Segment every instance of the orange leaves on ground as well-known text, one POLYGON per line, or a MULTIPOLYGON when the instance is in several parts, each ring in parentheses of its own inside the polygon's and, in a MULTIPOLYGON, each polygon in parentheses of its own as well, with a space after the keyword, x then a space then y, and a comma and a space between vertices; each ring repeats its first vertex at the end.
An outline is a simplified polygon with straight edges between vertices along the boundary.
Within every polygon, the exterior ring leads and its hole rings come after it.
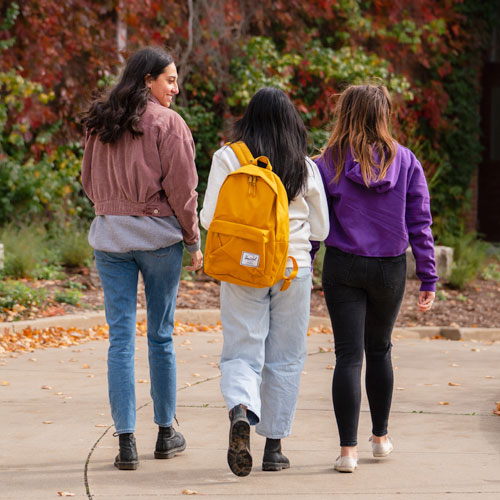
MULTIPOLYGON (((44 349, 50 347, 69 347, 96 340, 103 340, 108 338, 108 325, 85 329, 74 327, 65 328, 61 327, 50 327, 39 329, 28 327, 18 331, 11 331, 11 328, 5 328, 3 335, 0 335, 0 353, 11 352, 28 352, 40 348, 44 349)), ((217 325, 206 325, 191 323, 185 323, 175 322, 174 327, 174 335, 182 335, 195 332, 212 332, 219 333, 223 330, 219 321, 217 325)), ((137 323, 136 332, 138 336, 147 336, 147 324, 145 320, 137 323)), ((82 368, 89 369, 90 365, 84 364, 82 368)), ((219 342, 221 339, 213 339, 212 342, 219 342)), ((72 359, 71 362, 76 362, 76 359, 72 359)), ((186 339, 185 343, 190 343, 186 339)))
POLYGON ((309 328, 307 334, 309 336, 313 334, 332 334, 332 328, 321 325, 322 326, 313 327, 309 328))
POLYGON ((81 329, 74 327, 67 328, 57 327, 51 327, 40 329, 33 329, 30 327, 17 331, 11 331, 7 327, 3 334, 0 338, 0 352, 25 352, 40 348, 57 347, 69 347, 93 340, 99 340, 108 338, 108 329, 106 325, 88 329, 81 329))
POLYGON ((450 382, 449 381, 448 386, 461 386, 461 384, 460 383, 450 382))
POLYGON ((183 323, 176 321, 174 324, 174 335, 182 335, 187 333, 202 332, 222 332, 222 327, 220 321, 215 325, 203 325, 199 323, 193 323, 191 322, 187 323, 183 323))
POLYGON ((494 410, 493 411, 494 414, 499 415, 500 415, 500 401, 499 401, 495 403, 496 405, 496 409, 494 410))

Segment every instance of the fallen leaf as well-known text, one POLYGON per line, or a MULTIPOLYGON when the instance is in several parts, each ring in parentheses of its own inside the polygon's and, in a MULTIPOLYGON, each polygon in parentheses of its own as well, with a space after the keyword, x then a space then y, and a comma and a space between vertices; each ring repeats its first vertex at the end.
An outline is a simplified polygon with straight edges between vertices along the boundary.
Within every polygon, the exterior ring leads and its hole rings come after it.
POLYGON ((204 354, 202 354, 201 353, 200 358, 208 358, 208 355, 204 354))
POLYGON ((94 374, 90 374, 86 376, 89 378, 94 378, 95 375, 94 374))
POLYGON ((190 387, 192 384, 188 382, 185 382, 185 385, 188 387, 190 387))
POLYGON ((476 348, 471 348, 471 351, 478 352, 480 352, 480 349, 476 348))
POLYGON ((199 377, 202 376, 198 373, 192 373, 192 376, 195 377, 199 377))
POLYGON ((211 339, 206 342, 210 343, 217 343, 221 341, 221 339, 217 338, 213 338, 215 339, 211 339))
POLYGON ((448 386, 461 386, 461 384, 459 383, 450 382, 449 381, 448 386))
POLYGON ((9 386, 10 384, 10 382, 3 380, 0 383, 1 386, 9 386))
POLYGON ((58 392, 54 393, 54 395, 62 395, 65 393, 61 392, 58 392))
POLYGON ((46 390, 51 390, 52 388, 52 387, 47 385, 43 385, 42 387, 41 385, 41 389, 46 390))
POLYGON ((395 389, 402 391, 406 390, 406 388, 402 387, 398 387, 395 389))
POLYGON ((29 361, 34 362, 38 361, 37 360, 37 358, 29 358, 29 361))
POLYGON ((53 422, 54 421, 46 420, 48 421, 44 421, 41 423, 46 424, 52 424, 53 422))
POLYGON ((302 371, 302 375, 307 375, 307 371, 302 371))
POLYGON ((68 492, 64 491, 60 492, 57 492, 59 496, 66 497, 70 497, 75 496, 75 493, 68 492))
POLYGON ((334 366, 332 365, 327 365, 326 369, 330 370, 334 370, 334 366))
POLYGON ((108 427, 108 425, 106 424, 95 424, 95 427, 108 427))
POLYGON ((453 363, 449 366, 454 367, 458 367, 461 365, 454 363, 453 363))
POLYGON ((82 366, 83 369, 89 369, 90 367, 91 366, 86 363, 85 362, 82 366))
POLYGON ((495 377, 493 376, 489 375, 484 377, 487 379, 492 379, 495 377))
POLYGON ((184 489, 183 491, 182 489, 182 494, 185 495, 194 495, 198 494, 198 491, 186 489, 184 489))
POLYGON ((447 402, 439 402, 440 405, 448 405, 451 403, 447 402))
POLYGON ((138 383, 149 383, 149 380, 145 379, 142 379, 138 380, 138 383))

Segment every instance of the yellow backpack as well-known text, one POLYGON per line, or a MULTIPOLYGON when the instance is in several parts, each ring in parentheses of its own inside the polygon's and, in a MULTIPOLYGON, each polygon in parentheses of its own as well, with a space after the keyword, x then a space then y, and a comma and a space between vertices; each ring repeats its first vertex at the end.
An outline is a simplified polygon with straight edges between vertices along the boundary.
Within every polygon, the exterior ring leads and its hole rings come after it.
POLYGON ((288 200, 286 191, 279 177, 273 172, 269 159, 263 155, 255 159, 246 145, 242 142, 230 144, 242 166, 227 176, 220 190, 213 219, 208 230, 204 256, 204 269, 207 274, 219 280, 241 285, 258 288, 269 287, 284 279, 281 291, 286 290, 297 274, 298 268, 296 260, 292 257, 293 271, 287 278, 284 274, 287 262, 289 235, 288 200))

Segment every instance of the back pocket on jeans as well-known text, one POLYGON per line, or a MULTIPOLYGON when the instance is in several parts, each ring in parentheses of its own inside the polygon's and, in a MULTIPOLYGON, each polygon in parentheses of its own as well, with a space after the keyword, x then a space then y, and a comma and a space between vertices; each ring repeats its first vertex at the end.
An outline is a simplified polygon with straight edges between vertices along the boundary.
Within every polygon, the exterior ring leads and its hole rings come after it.
POLYGON ((323 267, 322 280, 324 284, 341 283, 346 283, 349 279, 355 256, 351 254, 341 251, 334 247, 327 247, 325 254, 323 267))
POLYGON ((379 260, 379 263, 383 279, 383 283, 385 288, 393 289, 397 290, 405 286, 406 276, 406 255, 404 254, 400 256, 384 258, 379 260))

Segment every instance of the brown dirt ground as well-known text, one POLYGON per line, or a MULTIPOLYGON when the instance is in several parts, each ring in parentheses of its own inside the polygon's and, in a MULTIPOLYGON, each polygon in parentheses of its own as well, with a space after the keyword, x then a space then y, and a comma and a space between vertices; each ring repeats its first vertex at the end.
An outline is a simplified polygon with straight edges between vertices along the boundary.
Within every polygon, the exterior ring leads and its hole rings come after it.
MULTIPOLYGON (((415 280, 408 280, 402 307, 397 322, 397 326, 427 326, 500 327, 500 283, 492 280, 480 280, 474 282, 461 291, 451 289, 444 285, 439 287, 437 296, 432 310, 424 314, 416 312, 419 289, 419 282, 415 280)), ((0 311, 0 321, 9 321, 78 313, 103 309, 103 296, 101 287, 94 286, 96 280, 91 280, 88 268, 70 271, 66 280, 56 281, 38 281, 26 284, 32 286, 45 288, 48 292, 48 299, 41 308, 21 309, 14 311, 0 311), (82 292, 80 304, 76 306, 55 302, 52 298, 57 290, 64 289, 68 280, 80 283, 86 287, 82 292)), ((219 307, 219 284, 200 272, 193 281, 181 280, 177 302, 177 308, 212 309, 219 307)), ((311 298, 311 315, 328 316, 321 287, 315 286, 311 298)), ((138 297, 138 307, 145 307, 145 299, 141 285, 138 297)))

